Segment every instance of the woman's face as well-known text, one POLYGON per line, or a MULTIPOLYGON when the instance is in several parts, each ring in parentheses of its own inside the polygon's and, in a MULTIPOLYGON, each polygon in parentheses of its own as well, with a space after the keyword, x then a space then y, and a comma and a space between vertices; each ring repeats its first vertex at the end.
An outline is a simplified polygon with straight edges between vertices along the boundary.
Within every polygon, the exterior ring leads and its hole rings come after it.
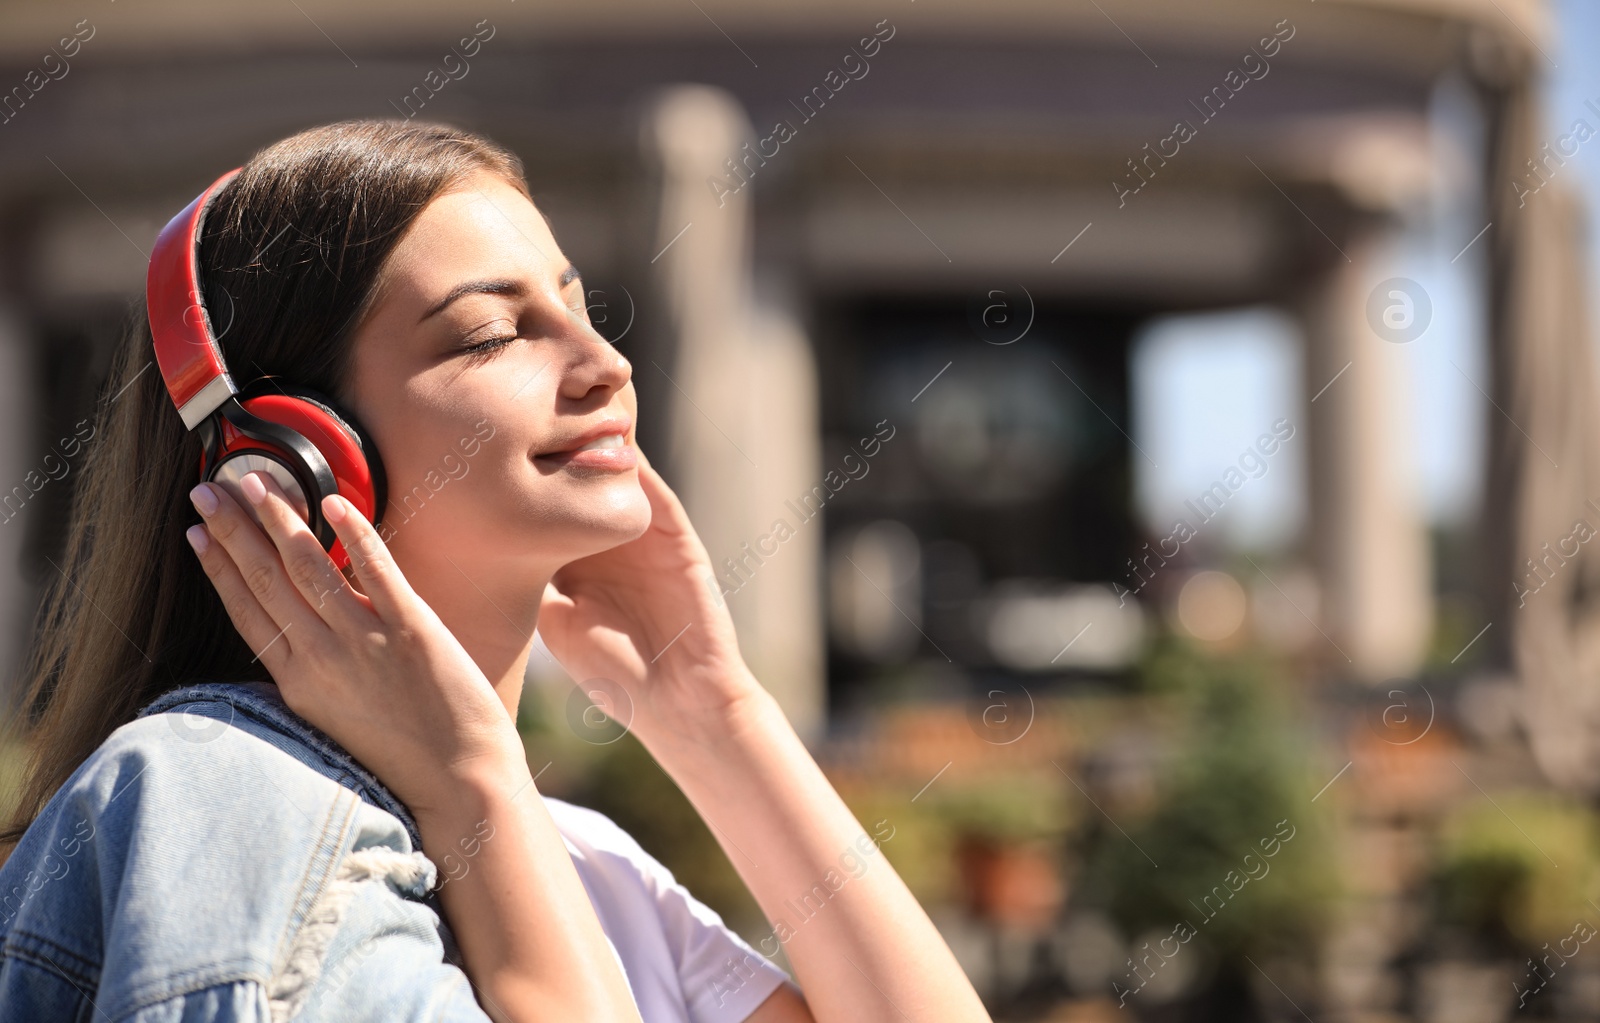
POLYGON ((543 572, 635 538, 647 528, 652 514, 638 477, 635 441, 636 399, 629 362, 589 326, 583 283, 558 246, 541 214, 519 190, 486 171, 430 203, 415 220, 384 266, 377 302, 355 335, 351 381, 343 398, 373 437, 388 475, 388 503, 380 531, 402 566, 447 556, 458 567, 514 566, 520 571, 543 572))

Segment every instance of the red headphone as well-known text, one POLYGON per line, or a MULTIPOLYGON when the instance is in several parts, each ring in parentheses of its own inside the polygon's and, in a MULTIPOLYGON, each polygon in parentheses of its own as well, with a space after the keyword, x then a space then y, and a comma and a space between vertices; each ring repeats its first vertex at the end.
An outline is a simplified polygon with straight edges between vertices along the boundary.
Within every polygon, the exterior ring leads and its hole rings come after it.
POLYGON ((199 428, 202 444, 200 479, 221 485, 248 511, 253 510, 237 487, 242 476, 257 470, 272 476, 341 570, 350 561, 320 509, 323 497, 339 492, 376 526, 386 504, 386 480, 377 448, 353 416, 343 412, 326 395, 264 375, 240 390, 229 375, 200 286, 198 248, 210 199, 241 170, 237 168, 222 176, 178 214, 160 231, 150 260, 147 281, 147 305, 155 353, 167 390, 187 429, 199 428))

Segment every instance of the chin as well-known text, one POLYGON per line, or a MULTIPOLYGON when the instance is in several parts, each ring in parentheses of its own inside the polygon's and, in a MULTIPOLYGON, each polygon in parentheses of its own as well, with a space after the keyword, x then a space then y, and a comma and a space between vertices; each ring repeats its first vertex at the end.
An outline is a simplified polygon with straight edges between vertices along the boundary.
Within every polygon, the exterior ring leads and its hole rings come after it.
POLYGON ((609 502, 604 517, 604 525, 615 537, 611 546, 636 539, 646 532, 652 520, 652 511, 647 497, 635 479, 631 487, 619 488, 620 492, 612 496, 613 500, 609 502))
POLYGON ((636 539, 644 534, 650 525, 652 514, 648 499, 636 479, 632 478, 576 497, 570 507, 571 514, 557 531, 570 539, 568 546, 573 560, 610 549, 636 539))

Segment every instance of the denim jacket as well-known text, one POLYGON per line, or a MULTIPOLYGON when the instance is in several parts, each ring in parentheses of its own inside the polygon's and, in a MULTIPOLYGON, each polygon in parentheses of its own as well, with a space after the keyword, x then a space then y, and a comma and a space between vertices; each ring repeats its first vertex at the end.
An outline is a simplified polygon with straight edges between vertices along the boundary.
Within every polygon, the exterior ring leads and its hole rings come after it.
POLYGON ((408 810, 334 741, 288 709, 272 683, 202 683, 165 694, 112 734, 52 798, 0 871, 0 1023, 64 1020, 129 1023, 432 1020, 485 1022, 431 888, 437 876, 408 810))

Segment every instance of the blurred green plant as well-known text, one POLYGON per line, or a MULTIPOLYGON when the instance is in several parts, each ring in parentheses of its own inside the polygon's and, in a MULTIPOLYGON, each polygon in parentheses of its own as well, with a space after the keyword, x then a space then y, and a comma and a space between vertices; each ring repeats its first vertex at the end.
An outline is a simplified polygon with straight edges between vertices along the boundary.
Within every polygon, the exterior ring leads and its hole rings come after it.
POLYGON ((1442 927, 1459 931, 1497 950, 1517 943, 1532 948, 1567 937, 1578 920, 1592 920, 1598 915, 1591 901, 1600 896, 1600 826, 1591 810, 1556 793, 1508 792, 1456 806, 1443 823, 1431 884, 1435 922, 1442 927))
POLYGON ((1066 834, 1076 820, 1072 805, 1064 797, 1065 781, 1015 773, 1009 773, 969 782, 950 782, 943 788, 922 797, 928 806, 953 833, 1004 843, 1018 843, 1059 838, 1066 834))
POLYGON ((1242 961, 1244 955, 1266 952, 1311 957, 1335 891, 1335 873, 1307 781, 1305 728, 1286 711, 1281 691, 1288 686, 1282 671, 1250 654, 1212 657, 1173 637, 1156 641, 1141 668, 1144 689, 1171 707, 1179 727, 1174 754, 1160 766, 1155 804, 1141 820, 1119 822, 1128 834, 1099 821, 1085 837, 1079 900, 1105 910, 1129 936, 1188 922, 1222 960, 1242 961))

